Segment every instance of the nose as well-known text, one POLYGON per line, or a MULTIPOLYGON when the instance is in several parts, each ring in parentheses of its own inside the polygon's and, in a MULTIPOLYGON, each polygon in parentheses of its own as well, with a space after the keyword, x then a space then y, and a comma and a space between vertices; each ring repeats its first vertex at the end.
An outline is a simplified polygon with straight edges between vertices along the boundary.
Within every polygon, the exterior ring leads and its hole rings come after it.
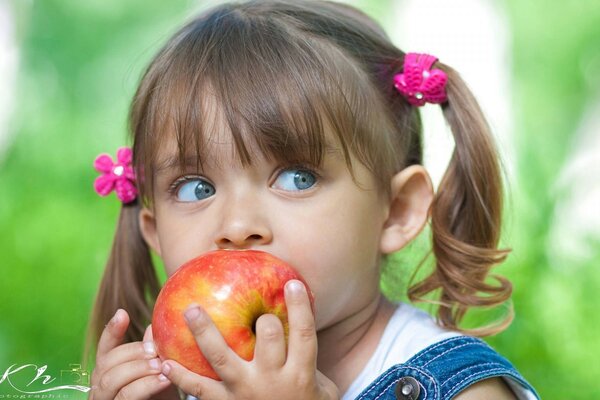
POLYGON ((215 239, 216 246, 220 249, 245 249, 268 244, 272 241, 273 237, 264 208, 255 204, 249 207, 247 202, 244 206, 238 206, 234 204, 230 204, 222 214, 220 229, 215 239))

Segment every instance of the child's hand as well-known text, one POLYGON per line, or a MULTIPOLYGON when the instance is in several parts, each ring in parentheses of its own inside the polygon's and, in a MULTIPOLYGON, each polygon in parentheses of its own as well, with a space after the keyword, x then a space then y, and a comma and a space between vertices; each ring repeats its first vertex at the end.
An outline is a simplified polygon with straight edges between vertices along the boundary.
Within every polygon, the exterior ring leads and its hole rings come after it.
POLYGON ((173 360, 163 362, 163 372, 171 381, 185 392, 203 400, 248 399, 340 399, 336 385, 316 369, 317 341, 314 318, 305 288, 299 281, 291 281, 286 284, 285 292, 289 323, 289 345, 286 353, 283 328, 278 318, 269 314, 261 316, 256 323, 256 334, 257 338, 253 360, 248 362, 241 358, 228 346, 208 315, 199 308, 191 308, 186 311, 186 317, 189 310, 199 310, 198 315, 190 320, 188 324, 202 352, 215 371, 222 378, 221 382, 193 373, 173 360))
POLYGON ((157 356, 152 339, 152 334, 150 326, 147 328, 142 342, 135 342, 122 344, 125 333, 129 324, 129 317, 126 311, 119 309, 104 330, 99 341, 96 357, 96 364, 91 379, 92 389, 89 396, 89 400, 138 399, 149 399, 154 395, 160 393, 160 398, 179 399, 176 387, 172 385, 166 377, 160 373, 161 362, 157 356))

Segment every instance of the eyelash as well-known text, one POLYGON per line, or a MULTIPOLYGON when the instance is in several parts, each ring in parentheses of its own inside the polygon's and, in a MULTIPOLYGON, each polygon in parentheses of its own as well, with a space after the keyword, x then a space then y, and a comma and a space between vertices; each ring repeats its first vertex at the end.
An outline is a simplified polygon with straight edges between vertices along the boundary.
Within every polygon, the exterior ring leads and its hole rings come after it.
POLYGON ((283 167, 277 170, 275 177, 276 179, 283 171, 290 170, 298 170, 305 171, 309 172, 314 175, 316 181, 315 185, 318 185, 322 178, 322 176, 319 171, 318 168, 307 164, 293 164, 288 166, 283 167))
MULTIPOLYGON (((276 177, 280 175, 284 171, 292 169, 296 169, 311 172, 315 177, 318 183, 321 179, 321 175, 316 167, 305 164, 294 164, 289 166, 283 167, 277 170, 276 177)), ((199 178, 206 179, 198 175, 185 175, 178 178, 169 186, 168 191, 169 195, 175 195, 180 186, 185 183, 199 178)))
POLYGON ((168 189, 168 193, 173 196, 174 195, 175 195, 180 186, 185 183, 200 178, 200 176, 196 175, 186 175, 178 178, 172 183, 171 184, 168 189))

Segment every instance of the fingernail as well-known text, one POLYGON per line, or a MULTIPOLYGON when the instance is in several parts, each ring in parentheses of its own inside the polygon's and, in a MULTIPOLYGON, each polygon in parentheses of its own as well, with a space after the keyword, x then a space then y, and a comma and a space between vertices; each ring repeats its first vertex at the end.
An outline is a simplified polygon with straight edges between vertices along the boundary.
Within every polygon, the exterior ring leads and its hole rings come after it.
POLYGON ((162 373, 158 375, 158 379, 163 382, 168 380, 168 378, 164 375, 162 373))
POLYGON ((171 366, 167 363, 164 363, 162 367, 162 374, 165 374, 163 375, 168 376, 171 370, 171 366))
POLYGON ((287 282, 286 287, 289 292, 294 294, 298 294, 302 292, 304 290, 304 286, 300 281, 296 280, 291 280, 287 282))
POLYGON ((115 313, 113 317, 112 318, 109 323, 110 325, 114 325, 121 321, 120 313, 121 309, 119 308, 115 313))
POLYGON ((159 360, 155 358, 150 360, 149 361, 150 368, 156 370, 160 370, 161 368, 161 366, 159 360))
POLYGON ((154 343, 151 341, 147 341, 143 343, 143 347, 146 353, 151 355, 155 355, 156 353, 156 349, 154 343))
POLYGON ((184 313, 184 315, 185 319, 189 322, 196 320, 201 314, 201 310, 196 306, 190 306, 184 313))

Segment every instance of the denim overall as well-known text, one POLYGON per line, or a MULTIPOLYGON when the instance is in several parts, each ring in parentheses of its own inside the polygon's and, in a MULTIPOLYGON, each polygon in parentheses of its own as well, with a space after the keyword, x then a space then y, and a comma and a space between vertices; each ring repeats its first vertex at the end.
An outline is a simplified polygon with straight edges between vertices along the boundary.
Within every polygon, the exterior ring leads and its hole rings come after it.
POLYGON ((507 360, 481 340, 471 337, 460 336, 444 340, 428 347, 409 359, 406 363, 395 365, 382 374, 361 393, 356 400, 441 400, 451 399, 464 389, 477 382, 491 377, 503 377, 510 378, 532 391, 539 400, 539 397, 535 391, 507 360))

